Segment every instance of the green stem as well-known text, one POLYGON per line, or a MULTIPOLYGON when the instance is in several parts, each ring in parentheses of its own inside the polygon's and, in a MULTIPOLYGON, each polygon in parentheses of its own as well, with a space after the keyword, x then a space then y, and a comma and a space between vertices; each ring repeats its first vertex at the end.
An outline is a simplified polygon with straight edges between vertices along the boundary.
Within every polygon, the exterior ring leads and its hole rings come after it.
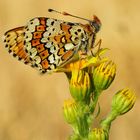
POLYGON ((117 113, 112 111, 111 112, 104 120, 102 120, 100 124, 101 124, 101 127, 109 133, 110 128, 111 126, 111 122, 112 124, 113 120, 115 120, 117 116, 117 113))
POLYGON ((101 93, 101 91, 99 91, 95 90, 94 93, 94 97, 90 104, 90 110, 91 114, 93 114, 97 104, 99 96, 101 93))

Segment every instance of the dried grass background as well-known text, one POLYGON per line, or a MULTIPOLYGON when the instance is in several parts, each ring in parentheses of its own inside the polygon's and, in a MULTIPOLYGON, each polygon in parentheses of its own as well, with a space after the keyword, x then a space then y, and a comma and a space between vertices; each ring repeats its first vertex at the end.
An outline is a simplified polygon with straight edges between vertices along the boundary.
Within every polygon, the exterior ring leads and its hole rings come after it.
MULTIPOLYGON (((99 119, 106 115, 110 108, 111 100, 114 93, 118 90, 127 87, 134 89, 137 95, 137 102, 132 111, 116 120, 112 125, 110 140, 139 140, 140 132, 140 104, 139 100, 140 82, 139 77, 140 79, 140 12, 139 8, 140 4, 140 0, 69 0, 71 1, 65 0, 0 0, 0 37, 9 29, 23 25, 25 25, 28 20, 34 17, 41 16, 52 17, 74 22, 84 22, 78 19, 75 19, 71 17, 65 17, 60 15, 46 12, 48 8, 53 8, 62 11, 66 11, 76 15, 91 19, 93 14, 95 14, 101 19, 103 27, 98 35, 98 39, 102 38, 103 42, 101 47, 107 47, 111 49, 108 53, 109 57, 114 60, 117 65, 117 75, 115 80, 110 88, 102 94, 100 101, 101 109, 101 116, 99 119)), ((70 127, 64 122, 62 112, 62 105, 64 100, 69 97, 69 92, 67 79, 63 73, 48 75, 47 74, 42 76, 35 70, 23 64, 10 56, 4 47, 4 44, 0 40, 0 140, 65 140, 71 131, 70 127)))

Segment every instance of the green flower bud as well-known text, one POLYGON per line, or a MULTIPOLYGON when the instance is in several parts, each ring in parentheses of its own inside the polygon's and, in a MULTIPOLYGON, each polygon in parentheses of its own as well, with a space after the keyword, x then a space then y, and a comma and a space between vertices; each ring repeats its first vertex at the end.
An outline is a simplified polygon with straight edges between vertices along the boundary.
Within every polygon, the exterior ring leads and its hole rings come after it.
POLYGON ((72 76, 70 80, 70 92, 72 97, 77 101, 88 101, 90 96, 91 89, 90 78, 88 73, 82 70, 73 70, 72 72, 72 76))
POLYGON ((96 90, 101 91, 106 89, 110 86, 114 79, 116 74, 116 65, 111 61, 107 62, 104 62, 98 66, 94 68, 96 69, 93 70, 93 79, 94 85, 96 90))
POLYGON ((64 116, 66 120, 69 124, 71 124, 75 123, 76 119, 77 121, 78 111, 78 107, 77 103, 73 100, 71 99, 67 99, 69 100, 64 101, 63 110, 64 116))
POLYGON ((134 93, 128 89, 124 89, 122 90, 121 90, 116 93, 113 98, 112 105, 112 111, 117 113, 117 115, 121 115, 126 113, 130 110, 131 110, 135 103, 136 99, 136 97, 134 93))
POLYGON ((101 128, 94 128, 89 134, 88 140, 108 140, 108 133, 104 130, 101 128))

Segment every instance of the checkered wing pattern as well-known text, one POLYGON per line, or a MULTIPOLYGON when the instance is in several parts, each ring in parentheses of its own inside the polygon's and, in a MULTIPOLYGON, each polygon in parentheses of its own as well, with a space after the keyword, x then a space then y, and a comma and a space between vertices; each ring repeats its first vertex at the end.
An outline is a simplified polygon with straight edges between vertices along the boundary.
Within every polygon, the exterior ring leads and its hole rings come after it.
POLYGON ((27 52, 36 67, 37 67, 43 72, 47 72, 51 71, 60 66, 64 64, 73 57, 73 56, 78 49, 81 44, 81 38, 87 37, 86 36, 86 34, 84 30, 79 24, 67 22, 50 18, 46 18, 42 17, 43 18, 35 18, 29 21, 25 29, 24 43, 26 52, 27 52))
POLYGON ((27 63, 43 72, 50 72, 59 67, 66 64, 67 63, 73 58, 74 54, 78 52, 82 45, 86 48, 88 43, 89 36, 80 23, 72 23, 50 18, 40 17, 39 18, 35 18, 29 21, 26 26, 21 27, 10 30, 5 33, 4 40, 6 48, 8 48, 9 53, 12 53, 14 57, 16 57, 20 60, 21 60, 25 63, 27 63))

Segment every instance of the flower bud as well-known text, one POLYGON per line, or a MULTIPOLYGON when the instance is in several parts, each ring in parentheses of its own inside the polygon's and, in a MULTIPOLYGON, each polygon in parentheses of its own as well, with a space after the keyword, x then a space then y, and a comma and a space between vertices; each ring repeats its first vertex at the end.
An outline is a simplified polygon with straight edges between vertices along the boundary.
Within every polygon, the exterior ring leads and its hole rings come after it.
POLYGON ((104 62, 98 66, 94 68, 96 69, 93 70, 93 79, 94 85, 96 90, 101 91, 106 89, 110 86, 114 79, 116 74, 116 65, 111 61, 107 62, 104 62))
POLYGON ((94 128, 89 134, 88 140, 108 140, 108 133, 104 130, 100 128, 94 128))
POLYGON ((72 97, 77 101, 84 101, 82 100, 87 101, 89 100, 89 98, 91 90, 90 79, 89 74, 83 70, 73 70, 72 72, 72 76, 70 80, 70 92, 72 97))
POLYGON ((66 120, 69 124, 73 124, 76 120, 78 115, 78 107, 77 103, 73 100, 71 99, 67 99, 69 100, 64 101, 63 110, 64 116, 66 120))
POLYGON ((126 113, 130 110, 131 110, 135 103, 136 97, 134 93, 128 89, 125 89, 121 90, 116 93, 113 98, 112 105, 112 111, 117 113, 117 115, 122 115, 126 113))

